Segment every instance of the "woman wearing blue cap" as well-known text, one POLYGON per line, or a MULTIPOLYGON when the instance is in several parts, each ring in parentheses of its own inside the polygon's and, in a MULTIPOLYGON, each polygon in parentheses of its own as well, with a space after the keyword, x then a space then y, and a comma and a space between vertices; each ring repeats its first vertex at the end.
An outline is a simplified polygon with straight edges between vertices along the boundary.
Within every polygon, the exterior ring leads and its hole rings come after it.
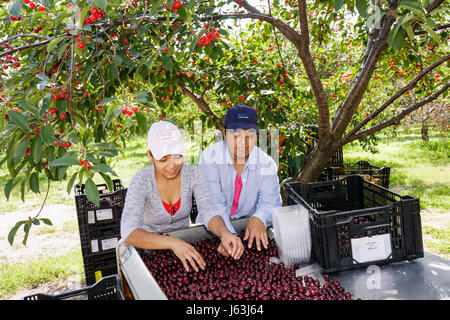
MULTIPOLYGON (((206 228, 213 231, 228 229, 231 233, 236 233, 229 220, 244 217, 251 217, 245 230, 244 240, 248 240, 249 249, 255 243, 258 250, 262 247, 267 248, 268 244, 267 229, 272 223, 272 209, 282 205, 276 162, 261 149, 255 146, 258 132, 256 110, 246 105, 235 105, 229 109, 225 116, 224 122, 225 128, 225 139, 206 148, 201 154, 198 167, 208 183, 210 195, 219 214, 212 217, 199 214, 196 221, 204 224, 206 228)), ((226 255, 223 247, 218 250, 226 255)))

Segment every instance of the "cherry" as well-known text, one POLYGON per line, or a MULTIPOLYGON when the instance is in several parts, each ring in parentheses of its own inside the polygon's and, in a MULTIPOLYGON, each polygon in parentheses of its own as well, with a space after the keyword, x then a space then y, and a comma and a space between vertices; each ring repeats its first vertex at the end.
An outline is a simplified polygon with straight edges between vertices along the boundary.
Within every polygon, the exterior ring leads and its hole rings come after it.
MULTIPOLYGON (((218 239, 204 239, 193 244, 204 258, 207 264, 207 268, 198 272, 186 272, 177 257, 170 251, 155 250, 150 252, 140 252, 142 258, 149 270, 155 278, 163 291, 169 299, 228 300, 264 300, 273 299, 280 300, 284 299, 295 300, 313 299, 318 300, 341 299, 351 299, 351 295, 342 288, 339 282, 333 280, 327 275, 323 276, 326 282, 321 288, 319 280, 311 277, 295 277, 295 271, 299 265, 293 265, 286 268, 283 263, 275 264, 269 261, 270 256, 277 252, 275 243, 272 239, 267 250, 258 251, 254 248, 246 250, 241 258, 236 261, 231 258, 227 258, 219 254, 216 249, 219 243, 218 239)), ((241 240, 244 234, 240 234, 241 240)), ((246 247, 246 241, 243 242, 246 247)))

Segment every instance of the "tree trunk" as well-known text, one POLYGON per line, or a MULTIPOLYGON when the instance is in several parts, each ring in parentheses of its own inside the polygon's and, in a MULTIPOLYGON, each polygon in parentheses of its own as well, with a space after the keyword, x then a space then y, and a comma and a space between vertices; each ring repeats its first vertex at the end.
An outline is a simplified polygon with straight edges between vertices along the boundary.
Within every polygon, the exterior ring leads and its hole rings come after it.
POLYGON ((421 130, 422 138, 424 141, 428 141, 429 140, 428 131, 428 126, 424 121, 422 124, 421 130))
POLYGON ((329 164, 331 159, 333 155, 339 147, 338 143, 330 141, 321 143, 320 140, 311 153, 306 156, 305 160, 304 165, 300 171, 295 175, 293 179, 294 181, 313 182, 317 181, 324 168, 329 164))

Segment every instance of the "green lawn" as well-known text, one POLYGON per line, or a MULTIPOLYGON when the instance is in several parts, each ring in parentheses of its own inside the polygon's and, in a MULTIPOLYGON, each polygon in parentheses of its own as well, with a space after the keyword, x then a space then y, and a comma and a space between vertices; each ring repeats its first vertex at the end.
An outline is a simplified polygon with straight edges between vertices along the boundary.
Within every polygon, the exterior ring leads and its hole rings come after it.
POLYGON ((403 195, 413 195, 420 198, 422 209, 431 209, 446 213, 450 211, 450 143, 448 139, 443 138, 436 132, 431 136, 429 141, 422 141, 419 128, 409 131, 401 130, 398 134, 397 138, 390 136, 381 136, 380 142, 377 147, 378 153, 372 153, 368 151, 364 151, 356 142, 343 148, 344 162, 348 163, 355 162, 359 160, 367 160, 372 164, 378 166, 388 166, 391 168, 390 179, 390 188, 403 195))

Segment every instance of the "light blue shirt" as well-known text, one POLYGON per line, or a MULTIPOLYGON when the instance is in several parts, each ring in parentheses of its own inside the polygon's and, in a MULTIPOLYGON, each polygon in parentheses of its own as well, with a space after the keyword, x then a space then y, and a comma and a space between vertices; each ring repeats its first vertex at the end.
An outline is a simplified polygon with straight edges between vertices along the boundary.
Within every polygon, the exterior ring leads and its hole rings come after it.
MULTIPOLYGON (((198 168, 205 178, 208 185, 212 204, 216 206, 217 212, 223 219, 227 227, 231 232, 237 233, 230 222, 230 218, 233 219, 255 216, 261 219, 264 223, 266 227, 272 225, 272 209, 278 207, 282 206, 279 183, 277 172, 277 166, 272 158, 255 145, 250 153, 241 176, 242 182, 242 186, 237 211, 230 217, 234 197, 235 181, 237 173, 233 165, 232 158, 225 140, 213 144, 205 149, 200 156, 198 168)), ((207 216, 199 214, 195 223, 203 223, 207 229, 210 220, 213 216, 209 215, 207 216)))

